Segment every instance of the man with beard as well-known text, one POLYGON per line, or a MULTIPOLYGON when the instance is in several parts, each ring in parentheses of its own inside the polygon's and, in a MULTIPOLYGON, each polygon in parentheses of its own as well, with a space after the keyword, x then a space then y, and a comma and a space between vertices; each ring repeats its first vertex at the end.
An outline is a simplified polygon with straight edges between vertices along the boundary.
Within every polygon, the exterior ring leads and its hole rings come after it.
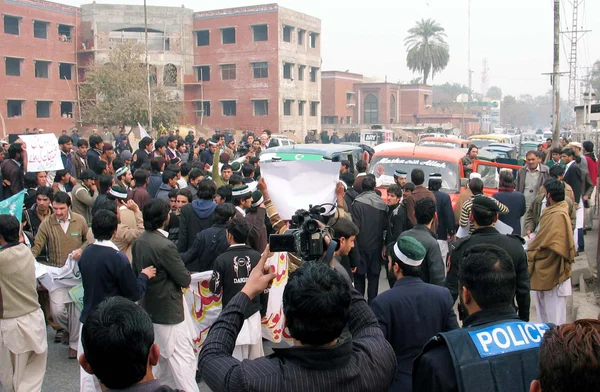
POLYGON ((88 141, 84 139, 79 139, 77 142, 77 150, 71 154, 72 165, 73 169, 73 177, 77 180, 84 171, 89 169, 87 158, 86 156, 89 145, 88 141))
POLYGON ((506 251, 494 245, 484 244, 471 247, 461 257, 459 269, 460 295, 459 311, 464 317, 463 328, 439 334, 427 343, 422 352, 413 363, 413 391, 463 391, 468 392, 492 390, 522 392, 529 391, 530 384, 538 375, 539 348, 544 332, 549 329, 548 324, 521 322, 513 306, 516 277, 513 261, 506 251))
POLYGON ((8 150, 8 159, 5 159, 0 165, 1 176, 3 180, 2 186, 3 190, 3 196, 5 199, 11 197, 24 189, 24 175, 27 171, 27 153, 24 144, 18 143, 13 143, 8 150))

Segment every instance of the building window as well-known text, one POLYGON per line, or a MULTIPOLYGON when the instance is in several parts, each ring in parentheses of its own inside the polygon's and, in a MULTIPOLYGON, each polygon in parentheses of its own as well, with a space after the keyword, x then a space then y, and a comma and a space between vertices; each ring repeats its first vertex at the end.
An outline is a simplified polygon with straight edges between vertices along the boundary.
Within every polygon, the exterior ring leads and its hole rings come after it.
POLYGON ((21 100, 7 100, 7 117, 11 118, 14 117, 20 117, 23 115, 22 112, 22 105, 23 101, 21 100))
POLYGON ((312 48, 317 48, 318 40, 319 33, 312 32, 309 34, 310 46, 312 48))
POLYGON ((200 31, 196 31, 197 45, 198 46, 209 46, 210 42, 210 31, 208 30, 204 30, 200 31))
POLYGON ((50 118, 50 108, 51 102, 49 101, 37 101, 36 104, 36 117, 39 118, 50 118))
POLYGON ((268 114, 268 100, 255 100, 253 101, 254 111, 254 116, 267 116, 268 114))
POLYGON ((317 73, 319 69, 320 68, 312 67, 310 69, 310 81, 312 82, 316 82, 317 80, 317 73))
POLYGON ((73 65, 68 63, 59 63, 59 78, 62 80, 71 80, 72 78, 72 69, 73 65))
POLYGON ((304 73, 306 66, 304 65, 299 65, 298 68, 298 79, 299 81, 303 81, 304 79, 304 73))
POLYGON ((283 26, 283 40, 286 42, 291 42, 291 40, 292 32, 294 28, 290 26, 283 26))
POLYGON ((61 117, 64 118, 72 118, 73 114, 73 103, 69 101, 64 101, 60 103, 61 117))
POLYGON ((170 40, 169 38, 165 38, 164 41, 164 51, 170 51, 170 40))
POLYGON ((223 64, 225 65, 221 65, 222 80, 235 80, 236 78, 236 64, 223 64))
POLYGON ((299 101, 298 104, 298 116, 304 116, 304 107, 305 101, 299 101))
POLYGON ((283 111, 285 116, 291 116, 291 114, 292 100, 284 100, 284 109, 283 111))
POLYGON ((163 85, 166 86, 171 86, 169 87, 177 86, 177 67, 173 64, 167 64, 164 66, 163 73, 163 85))
POLYGON ((48 22, 38 21, 37 20, 33 22, 34 32, 34 37, 37 38, 43 39, 47 39, 47 32, 48 22))
POLYGON ((38 78, 48 78, 49 76, 49 70, 50 62, 46 61, 35 60, 34 63, 35 73, 35 77, 38 78))
POLYGON ((347 116, 346 119, 346 123, 348 124, 352 124, 352 118, 351 116, 347 116))
POLYGON ((346 98, 347 102, 349 102, 353 100, 353 98, 354 94, 352 93, 346 93, 346 98))
POLYGON ((396 119, 396 99, 394 95, 392 94, 390 98, 390 123, 394 123, 396 119))
POLYGON ((363 123, 368 124, 376 124, 379 122, 378 117, 378 100, 376 96, 372 94, 365 96, 363 108, 364 107, 363 119, 363 123))
POLYGON ((222 104, 223 116, 236 116, 236 112, 237 102, 234 100, 229 100, 225 101, 222 101, 222 104))
POLYGON ((221 28, 222 38, 222 44, 234 44, 236 41, 236 33, 235 28, 223 28, 222 30, 221 28))
POLYGON ((20 73, 22 59, 16 58, 6 57, 5 59, 6 75, 9 76, 21 76, 21 71, 20 73))
POLYGON ((20 19, 22 18, 6 15, 4 15, 4 34, 19 35, 20 33, 20 19))
POLYGON ((59 24, 58 27, 58 31, 59 41, 62 42, 71 42, 72 37, 71 30, 72 32, 72 27, 68 25, 59 24))
POLYGON ((429 96, 430 98, 429 94, 424 94, 424 105, 426 106, 430 105, 429 100, 429 96))
POLYGON ((314 101, 310 103, 310 116, 313 117, 317 116, 319 102, 316 102, 314 101))
POLYGON ((268 25, 264 24, 266 25, 256 25, 252 26, 253 34, 253 41, 256 42, 264 41, 268 41, 268 25))
POLYGON ((210 81, 210 66, 196 66, 197 76, 197 81, 210 81))
POLYGON ((284 79, 287 79, 292 80, 293 78, 293 74, 292 70, 293 64, 289 63, 284 63, 283 68, 283 75, 284 79))
POLYGON ((210 112, 211 106, 210 101, 196 101, 194 102, 195 106, 195 111, 196 117, 210 117, 210 112))
POLYGON ((304 40, 306 31, 302 29, 298 29, 298 35, 297 39, 298 45, 304 45, 304 40))
POLYGON ((257 63, 252 63, 253 71, 253 76, 255 79, 262 78, 268 78, 268 63, 266 62, 255 62, 257 63))

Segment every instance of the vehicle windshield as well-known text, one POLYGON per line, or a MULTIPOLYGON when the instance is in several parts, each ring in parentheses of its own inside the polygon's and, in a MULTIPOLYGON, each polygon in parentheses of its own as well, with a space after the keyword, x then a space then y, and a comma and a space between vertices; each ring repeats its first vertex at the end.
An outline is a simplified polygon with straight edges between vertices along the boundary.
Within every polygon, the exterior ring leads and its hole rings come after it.
POLYGON ((438 173, 442 175, 442 190, 450 193, 458 191, 460 181, 457 163, 439 160, 423 158, 407 157, 381 156, 373 159, 369 166, 369 172, 375 175, 377 179, 377 183, 379 187, 388 187, 394 184, 394 173, 396 169, 401 169, 407 172, 407 181, 411 183, 410 174, 413 169, 419 168, 423 170, 425 175, 425 187, 428 183, 429 175, 433 173, 438 173))
POLYGON ((423 141, 418 144, 421 146, 432 146, 446 148, 461 148, 461 144, 453 142, 432 141, 431 141, 423 141))
POLYGON ((488 139, 470 139, 470 142, 474 145, 481 149, 482 148, 489 146, 492 143, 497 143, 497 141, 496 140, 488 139))

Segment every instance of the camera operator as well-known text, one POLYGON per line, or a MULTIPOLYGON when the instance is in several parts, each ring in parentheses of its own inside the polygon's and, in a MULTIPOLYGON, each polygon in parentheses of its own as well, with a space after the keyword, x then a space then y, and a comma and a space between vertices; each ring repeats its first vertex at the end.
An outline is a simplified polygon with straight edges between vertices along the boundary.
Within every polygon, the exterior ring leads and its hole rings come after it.
POLYGON ((231 356, 234 350, 237 336, 243 324, 244 316, 252 306, 252 300, 267 288, 276 275, 265 265, 269 252, 267 247, 257 266, 253 269, 242 291, 232 298, 211 328, 199 357, 199 371, 211 390, 216 391, 307 391, 357 390, 362 391, 385 391, 393 379, 395 368, 395 355, 392 348, 385 339, 376 319, 363 297, 357 292, 334 270, 326 263, 309 261, 291 274, 283 295, 283 310, 290 333, 294 341, 294 347, 277 349, 274 355, 253 360, 246 360, 242 363, 231 356), (340 335, 347 324, 353 341, 340 341, 340 335))

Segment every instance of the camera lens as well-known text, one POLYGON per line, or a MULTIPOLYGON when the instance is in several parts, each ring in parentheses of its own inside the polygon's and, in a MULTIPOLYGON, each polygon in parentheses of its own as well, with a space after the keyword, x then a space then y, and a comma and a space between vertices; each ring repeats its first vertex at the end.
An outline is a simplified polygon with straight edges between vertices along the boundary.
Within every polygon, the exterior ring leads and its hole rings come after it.
POLYGON ((312 219, 306 222, 306 231, 311 234, 315 233, 318 231, 319 227, 317 221, 313 219, 312 219))

